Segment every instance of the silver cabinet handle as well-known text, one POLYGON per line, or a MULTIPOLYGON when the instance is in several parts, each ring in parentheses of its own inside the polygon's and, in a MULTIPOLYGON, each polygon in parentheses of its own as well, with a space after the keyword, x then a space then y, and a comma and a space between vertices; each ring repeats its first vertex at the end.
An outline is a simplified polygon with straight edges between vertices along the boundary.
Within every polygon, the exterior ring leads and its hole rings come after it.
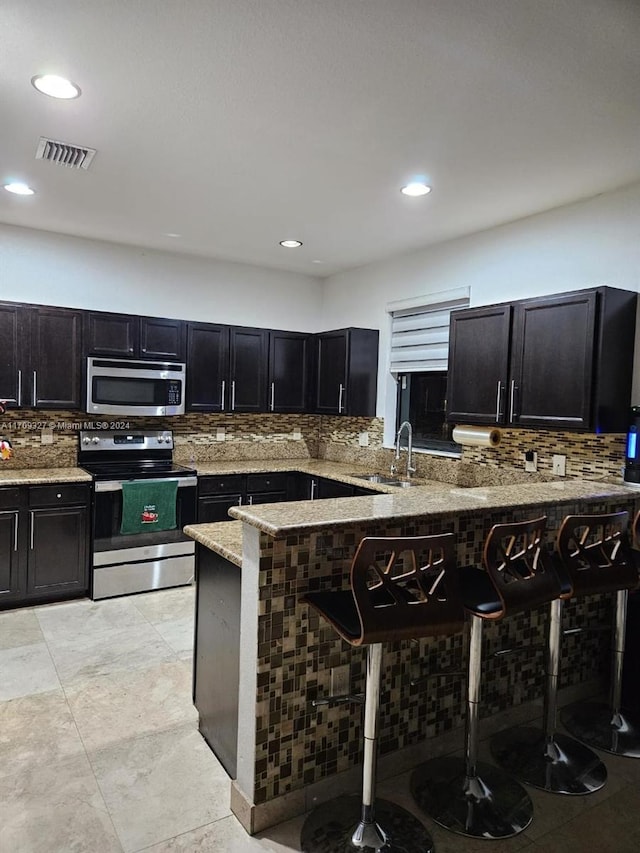
POLYGON ((499 379, 497 382, 496 412, 496 422, 499 422, 500 416, 500 399, 502 387, 502 383, 499 379))
POLYGON ((274 412, 274 389, 275 383, 273 382, 271 383, 270 400, 270 410, 274 412))
POLYGON ((242 497, 241 494, 238 498, 238 506, 242 506, 242 497))
POLYGON ((231 385, 231 411, 235 411, 235 380, 232 380, 231 385))
POLYGON ((19 515, 18 517, 18 512, 14 512, 14 552, 18 551, 18 521, 19 515))
POLYGON ((34 511, 30 511, 30 550, 34 550, 34 515, 35 515, 34 511))
POLYGON ((514 414, 514 409, 515 387, 515 380, 511 380, 510 389, 510 409, 509 420, 513 422, 514 414))
POLYGON ((317 485, 317 481, 316 481, 312 479, 311 483, 311 487, 310 500, 314 501, 315 497, 315 494, 317 485))
POLYGON ((18 373, 17 404, 20 408, 22 404, 22 370, 18 368, 17 375, 18 373))
POLYGON ((37 404, 37 371, 33 370, 33 407, 35 408, 37 404))
POLYGON ((341 383, 339 386, 339 394, 338 413, 342 413, 343 409, 343 401, 344 387, 341 383))
POLYGON ((248 504, 251 505, 253 504, 253 495, 249 495, 248 498, 248 504))
POLYGON ((225 380, 222 380, 221 385, 221 410, 224 410, 225 406, 225 389, 226 385, 225 380))

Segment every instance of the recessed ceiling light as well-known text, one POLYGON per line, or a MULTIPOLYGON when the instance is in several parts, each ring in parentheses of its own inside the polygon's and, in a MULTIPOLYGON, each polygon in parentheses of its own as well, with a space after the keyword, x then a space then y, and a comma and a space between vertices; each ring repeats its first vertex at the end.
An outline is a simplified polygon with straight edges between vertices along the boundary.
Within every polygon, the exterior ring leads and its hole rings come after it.
POLYGON ((421 182, 412 182, 401 188, 401 192, 406 195, 412 197, 416 197, 423 196, 431 192, 431 187, 421 182))
POLYGON ((280 245, 286 248, 297 248, 302 246, 302 242, 298 240, 284 240, 280 241, 280 245))
POLYGON ((165 236, 169 237, 170 238, 180 238, 182 235, 178 233, 172 232, 165 232, 165 236))
POLYGON ((11 182, 4 185, 5 190, 14 194, 26 196, 34 195, 35 191, 26 184, 21 182, 11 182))
POLYGON ((39 92, 58 99, 73 99, 79 97, 81 93, 80 87, 65 78, 55 75, 38 75, 31 78, 31 83, 39 92))
POLYGON ((313 258, 312 263, 317 264, 322 264, 323 262, 322 260, 318 259, 314 259, 313 258))

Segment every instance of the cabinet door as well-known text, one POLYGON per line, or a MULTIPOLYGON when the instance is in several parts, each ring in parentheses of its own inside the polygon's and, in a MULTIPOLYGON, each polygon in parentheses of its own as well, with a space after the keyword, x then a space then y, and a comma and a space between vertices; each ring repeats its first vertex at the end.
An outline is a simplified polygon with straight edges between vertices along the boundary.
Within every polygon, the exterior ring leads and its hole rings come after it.
POLYGON ((315 408, 318 413, 335 414, 343 413, 346 390, 347 338, 346 332, 341 331, 333 333, 321 334, 316 337, 316 403, 315 408))
POLYGON ((187 381, 187 394, 186 407, 188 411, 197 411, 218 412, 223 411, 230 392, 228 385, 229 359, 229 327, 220 325, 189 323, 187 332, 188 340, 187 367, 186 371, 187 381))
POLYGON ((24 404, 38 408, 85 409, 85 403, 82 382, 83 371, 82 324, 82 312, 64 309, 48 308, 36 308, 31 313, 31 354, 29 375, 25 387, 29 392, 24 404))
POLYGON ((354 492, 354 486, 352 485, 324 478, 318 478, 317 492, 315 496, 319 499, 334 498, 353 496, 354 492))
POLYGON ((246 497, 246 504, 250 505, 257 504, 266 504, 278 502, 282 502, 287 500, 287 491, 270 491, 268 492, 256 492, 248 493, 246 497))
POLYGON ((16 599, 21 592, 20 555, 20 545, 18 536, 19 526, 19 510, 0 510, 0 603, 5 600, 16 599))
POLYGON ((67 506, 34 509, 29 511, 30 521, 30 538, 27 571, 27 591, 30 596, 56 596, 60 593, 79 592, 88 590, 87 529, 88 508, 84 506, 67 506))
POLYGON ((102 355, 117 358, 127 358, 136 356, 138 349, 139 318, 133 315, 102 312, 85 312, 85 337, 86 351, 88 355, 102 355))
POLYGON ((512 376, 509 396, 513 399, 511 421, 520 426, 588 429, 591 421, 593 369, 594 355, 597 293, 592 291, 547 299, 526 300, 515 305, 512 353, 512 376))
POLYGON ((230 399, 226 409, 235 412, 263 412, 267 410, 267 339, 268 331, 260 329, 232 328, 230 332, 230 399))
POLYGON ((292 332, 270 331, 269 336, 269 410, 277 412, 302 412, 306 409, 309 336, 292 332))
POLYGON ((24 334, 25 315, 28 320, 28 310, 15 305, 3 304, 0 308, 0 399, 13 406, 22 405, 24 395, 22 391, 24 382, 26 378, 23 374, 24 367, 21 363, 21 354, 20 347, 24 334))
POLYGON ((242 494, 238 493, 236 494, 208 495, 198 498, 198 523, 210 523, 222 521, 232 521, 228 514, 228 510, 232 507, 241 505, 243 498, 242 494))
POLYGON ((507 389, 511 320, 512 309, 510 305, 499 305, 490 307, 455 311, 451 314, 450 329, 447 392, 447 421, 457 423, 505 423, 507 409, 507 389))
POLYGON ((140 317, 140 356, 144 358, 181 362, 185 361, 184 323, 180 320, 149 317, 140 317))

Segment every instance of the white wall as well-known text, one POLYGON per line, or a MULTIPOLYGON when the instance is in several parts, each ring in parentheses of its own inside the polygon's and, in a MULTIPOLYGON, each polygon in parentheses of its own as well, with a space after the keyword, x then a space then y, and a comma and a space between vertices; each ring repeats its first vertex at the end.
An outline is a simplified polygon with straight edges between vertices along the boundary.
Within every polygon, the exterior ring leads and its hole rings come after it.
POLYGON ((203 258, 139 248, 5 225, 0 225, 0 300, 27 302, 213 322, 317 332, 321 306, 322 282, 318 278, 242 264, 222 262, 203 258))
MULTIPOLYGON (((395 385, 391 379, 385 361, 388 352, 389 320, 384 308, 388 302, 466 286, 471 288, 471 305, 480 305, 589 287, 603 284, 640 292, 640 183, 626 188, 493 229, 330 277, 325 281, 322 319, 326 328, 354 325, 376 328, 381 330, 381 357, 377 411, 392 431, 395 406, 395 385)), ((636 370, 634 402, 640 402, 640 370, 636 370)))

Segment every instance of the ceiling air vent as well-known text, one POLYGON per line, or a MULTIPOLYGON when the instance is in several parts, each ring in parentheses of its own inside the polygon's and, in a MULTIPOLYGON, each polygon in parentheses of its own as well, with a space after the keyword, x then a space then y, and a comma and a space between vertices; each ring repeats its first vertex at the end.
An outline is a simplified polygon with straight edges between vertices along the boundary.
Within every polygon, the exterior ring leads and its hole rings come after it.
POLYGON ((46 160, 53 163, 77 169, 88 169, 96 153, 95 149, 69 144, 44 137, 40 137, 35 157, 37 159, 46 160))

